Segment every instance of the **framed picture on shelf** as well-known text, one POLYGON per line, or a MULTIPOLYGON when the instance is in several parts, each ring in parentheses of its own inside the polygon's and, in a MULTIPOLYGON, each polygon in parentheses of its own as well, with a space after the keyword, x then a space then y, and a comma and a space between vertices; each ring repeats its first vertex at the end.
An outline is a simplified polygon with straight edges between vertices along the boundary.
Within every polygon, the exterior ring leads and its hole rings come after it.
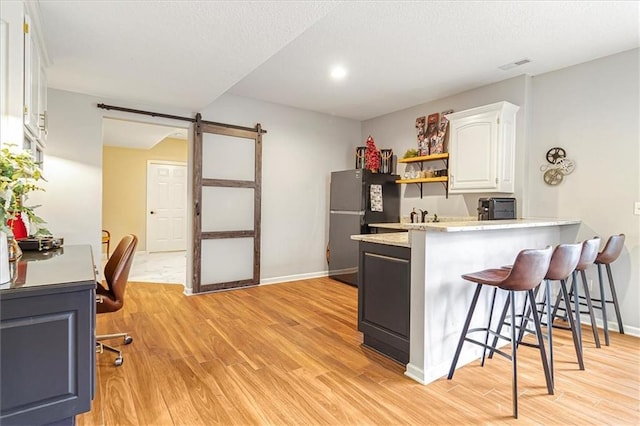
POLYGON ((427 125, 426 134, 425 138, 429 147, 429 154, 433 154, 435 153, 430 150, 434 143, 434 139, 436 138, 438 129, 439 117, 439 113, 435 113, 429 115, 427 119, 427 125))
POLYGON ((449 114, 453 112, 453 110, 448 110, 441 113, 436 133, 430 140, 430 154, 440 154, 446 152, 445 147, 446 138, 448 129, 448 125, 449 121, 446 117, 446 114, 449 114))
POLYGON ((416 127, 417 135, 418 155, 429 155, 429 144, 426 138, 426 116, 417 117, 415 127, 416 127))

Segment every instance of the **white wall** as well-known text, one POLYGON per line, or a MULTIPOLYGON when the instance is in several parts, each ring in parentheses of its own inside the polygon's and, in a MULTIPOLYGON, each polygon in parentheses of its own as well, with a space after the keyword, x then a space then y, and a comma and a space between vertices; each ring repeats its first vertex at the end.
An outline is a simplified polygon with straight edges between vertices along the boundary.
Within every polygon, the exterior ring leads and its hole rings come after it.
MULTIPOLYGON (((526 95, 529 77, 519 76, 502 82, 482 87, 445 98, 426 103, 362 122, 362 134, 365 138, 369 135, 373 136, 378 148, 392 148, 395 155, 400 159, 408 148, 417 148, 415 118, 450 109, 459 111, 500 101, 507 101, 520 106, 516 120, 516 175, 515 196, 518 201, 519 212, 526 212, 526 199, 523 195, 528 164, 524 160, 527 134, 525 120, 528 108, 526 95)), ((413 207, 428 210, 430 214, 436 213, 440 216, 477 216, 477 199, 487 195, 481 194, 459 195, 450 195, 446 200, 444 187, 438 183, 423 184, 423 196, 421 200, 418 186, 414 184, 404 185, 402 189, 401 215, 407 216, 413 207)), ((397 173, 403 175, 406 165, 399 163, 397 173)), ((437 168, 445 166, 439 161, 426 166, 437 168)))
POLYGON ((48 90, 49 132, 43 167, 43 173, 48 182, 44 185, 46 192, 32 196, 30 200, 38 200, 42 205, 38 211, 41 217, 48 222, 46 226, 55 236, 63 237, 65 244, 92 244, 95 260, 100 260, 100 242, 102 191, 102 172, 101 168, 102 150, 102 114, 95 106, 95 100, 89 96, 55 90, 48 90))
MULTIPOLYGON (((202 119, 251 127, 260 122, 268 133, 263 136, 262 217, 262 241, 261 282, 266 283, 298 279, 326 274, 327 266, 325 252, 328 239, 328 200, 330 171, 353 168, 355 146, 362 144, 360 122, 226 94, 221 97, 202 111, 202 119)), ((233 152, 228 156, 233 159, 233 152)))
MULTIPOLYGON (((640 334, 640 312, 637 307, 640 296, 640 217, 633 214, 633 204, 640 200, 640 135, 639 128, 640 114, 639 99, 640 89, 640 50, 636 49, 532 78, 532 115, 529 157, 533 166, 529 175, 531 214, 581 218, 583 222, 578 236, 581 240, 598 235, 605 241, 611 234, 626 233, 625 250, 612 268, 618 294, 622 304, 622 316, 625 324, 635 328, 635 334, 640 334), (550 147, 563 146, 568 157, 576 162, 576 168, 561 184, 552 187, 545 184, 537 167, 545 163, 545 154, 550 147)), ((589 275, 597 281, 597 275, 593 267, 589 275)), ((609 309, 609 318, 614 319, 613 309, 609 309)))
MULTIPOLYGON (((102 117, 123 118, 159 124, 179 125, 184 128, 188 123, 103 110, 96 107, 99 102, 138 109, 157 110, 153 107, 137 104, 126 104, 86 95, 53 89, 48 89, 49 131, 44 161, 44 175, 48 182, 43 185, 47 191, 43 193, 37 193, 30 197, 30 201, 42 205, 37 212, 47 223, 47 228, 56 236, 63 237, 65 244, 91 244, 96 262, 101 258, 102 200, 102 117)), ((189 112, 164 108, 162 112, 178 115, 194 116, 189 112)))

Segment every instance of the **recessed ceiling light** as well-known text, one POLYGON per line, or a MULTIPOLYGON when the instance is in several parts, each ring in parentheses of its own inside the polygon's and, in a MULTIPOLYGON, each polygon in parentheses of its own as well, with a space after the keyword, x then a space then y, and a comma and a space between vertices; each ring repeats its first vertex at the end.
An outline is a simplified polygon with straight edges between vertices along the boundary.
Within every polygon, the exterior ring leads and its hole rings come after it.
POLYGON ((341 80, 345 78, 347 74, 348 73, 346 68, 340 65, 335 65, 337 66, 332 67, 330 72, 330 76, 334 79, 337 80, 341 80))

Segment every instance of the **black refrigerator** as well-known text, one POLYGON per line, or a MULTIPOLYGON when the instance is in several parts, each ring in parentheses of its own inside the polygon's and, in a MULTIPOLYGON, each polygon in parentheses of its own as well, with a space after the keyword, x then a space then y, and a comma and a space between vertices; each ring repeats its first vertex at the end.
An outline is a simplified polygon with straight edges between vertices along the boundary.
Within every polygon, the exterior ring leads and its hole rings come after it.
POLYGON ((375 173, 362 169, 354 170, 337 171, 331 173, 330 193, 329 266, 329 276, 351 285, 357 286, 358 257, 358 242, 350 239, 350 235, 378 232, 377 228, 369 228, 370 223, 400 222, 400 185, 394 182, 400 177, 396 175, 375 173))

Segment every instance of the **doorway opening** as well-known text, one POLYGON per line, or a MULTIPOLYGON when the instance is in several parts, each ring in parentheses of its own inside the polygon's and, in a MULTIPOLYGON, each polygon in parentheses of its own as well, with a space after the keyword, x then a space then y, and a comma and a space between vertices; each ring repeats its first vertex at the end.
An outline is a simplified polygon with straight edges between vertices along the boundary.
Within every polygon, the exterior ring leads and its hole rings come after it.
MULTIPOLYGON (((189 172, 187 164, 189 152, 188 129, 137 121, 104 117, 103 122, 103 192, 102 215, 103 228, 111 233, 112 251, 123 236, 129 233, 137 234, 140 242, 129 277, 130 281, 182 284, 186 288, 187 270, 186 266, 187 258, 186 254, 188 229, 187 212, 187 183, 189 172), (150 170, 155 172, 155 178, 149 179, 150 170)), ((106 253, 103 253, 103 264, 106 263, 106 253)))

